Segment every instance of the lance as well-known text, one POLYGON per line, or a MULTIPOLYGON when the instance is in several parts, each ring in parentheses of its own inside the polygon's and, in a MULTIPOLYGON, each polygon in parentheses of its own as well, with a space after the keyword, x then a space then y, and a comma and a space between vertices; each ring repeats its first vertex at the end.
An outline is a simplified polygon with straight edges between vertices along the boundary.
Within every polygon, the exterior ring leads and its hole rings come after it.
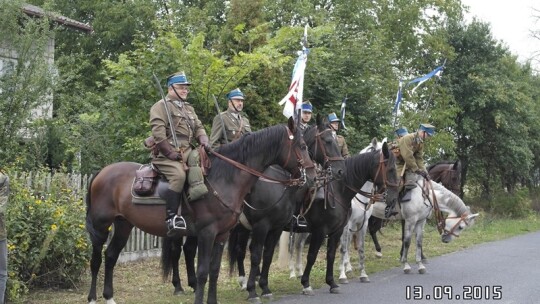
POLYGON ((213 97, 217 112, 218 117, 219 116, 222 127, 223 136, 224 136, 226 143, 229 143, 229 141, 227 137, 225 126, 223 119, 221 115, 221 113, 218 102, 214 94, 212 94, 212 98, 213 97))
POLYGON ((178 150, 179 147, 176 135, 170 112, 166 103, 167 102, 165 98, 165 96, 159 81, 155 73, 153 73, 153 77, 156 83, 158 89, 161 95, 165 109, 168 120, 169 121, 169 125, 175 149, 178 150))

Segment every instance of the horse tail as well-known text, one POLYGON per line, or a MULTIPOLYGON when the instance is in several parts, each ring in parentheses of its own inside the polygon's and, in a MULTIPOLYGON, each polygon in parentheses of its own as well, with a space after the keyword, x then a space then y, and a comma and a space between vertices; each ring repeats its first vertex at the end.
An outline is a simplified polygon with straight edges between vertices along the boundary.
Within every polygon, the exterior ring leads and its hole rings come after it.
POLYGON ((166 237, 164 239, 163 237, 162 250, 161 259, 162 279, 167 280, 171 273, 172 269, 172 254, 174 243, 173 245, 174 240, 172 238, 166 237))
POLYGON ((228 248, 229 264, 229 275, 232 276, 235 270, 236 266, 236 264, 239 252, 239 240, 241 235, 239 229, 241 229, 242 225, 238 224, 230 231, 229 236, 227 248, 228 248))
POLYGON ((91 217, 89 215, 90 210, 91 206, 91 187, 93 182, 101 170, 95 173, 90 180, 88 184, 86 198, 85 197, 86 207, 86 229, 89 234, 92 241, 99 239, 98 233, 97 232, 94 227, 91 217))

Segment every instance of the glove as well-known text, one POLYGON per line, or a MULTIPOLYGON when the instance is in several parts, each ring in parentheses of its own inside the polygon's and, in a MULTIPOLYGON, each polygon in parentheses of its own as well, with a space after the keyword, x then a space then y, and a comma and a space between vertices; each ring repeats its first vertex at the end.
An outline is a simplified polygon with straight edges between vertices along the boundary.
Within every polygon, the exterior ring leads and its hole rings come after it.
POLYGON ((428 180, 430 180, 430 176, 429 175, 426 171, 422 170, 417 170, 415 173, 422 176, 423 177, 428 180))
POLYGON ((209 139, 207 135, 200 135, 198 138, 200 145, 204 147, 206 151, 207 150, 210 150, 209 139))
POLYGON ((174 149, 171 145, 167 140, 163 140, 157 144, 157 146, 160 152, 166 157, 171 160, 177 161, 181 160, 181 154, 174 150, 174 149))

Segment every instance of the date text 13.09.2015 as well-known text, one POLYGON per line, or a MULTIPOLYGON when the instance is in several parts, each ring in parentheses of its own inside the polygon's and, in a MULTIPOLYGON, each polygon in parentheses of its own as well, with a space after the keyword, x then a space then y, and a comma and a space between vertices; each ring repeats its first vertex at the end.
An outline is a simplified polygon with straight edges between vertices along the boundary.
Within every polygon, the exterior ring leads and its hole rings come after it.
POLYGON ((460 288, 456 288, 450 285, 441 285, 443 286, 436 285, 430 290, 427 289, 420 285, 414 285, 410 286, 406 286, 405 293, 405 299, 408 300, 502 300, 502 286, 498 285, 492 285, 494 286, 487 285, 483 286, 479 285, 465 285, 460 288))

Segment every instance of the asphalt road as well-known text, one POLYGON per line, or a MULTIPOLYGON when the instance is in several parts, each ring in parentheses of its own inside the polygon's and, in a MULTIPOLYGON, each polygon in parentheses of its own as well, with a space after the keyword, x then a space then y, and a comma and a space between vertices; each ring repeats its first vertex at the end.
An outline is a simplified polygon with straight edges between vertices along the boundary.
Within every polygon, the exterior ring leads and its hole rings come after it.
POLYGON ((346 303, 374 303, 378 304, 413 303, 468 303, 533 304, 540 303, 540 232, 534 232, 501 241, 486 243, 461 251, 430 259, 426 265, 427 273, 423 275, 418 274, 415 265, 411 263, 412 270, 411 274, 405 275, 400 267, 375 274, 370 274, 371 283, 360 283, 358 278, 349 279, 350 284, 341 284, 341 294, 330 294, 326 284, 320 289, 315 290, 315 296, 293 295, 287 296, 269 303, 307 303, 311 304, 346 303))

